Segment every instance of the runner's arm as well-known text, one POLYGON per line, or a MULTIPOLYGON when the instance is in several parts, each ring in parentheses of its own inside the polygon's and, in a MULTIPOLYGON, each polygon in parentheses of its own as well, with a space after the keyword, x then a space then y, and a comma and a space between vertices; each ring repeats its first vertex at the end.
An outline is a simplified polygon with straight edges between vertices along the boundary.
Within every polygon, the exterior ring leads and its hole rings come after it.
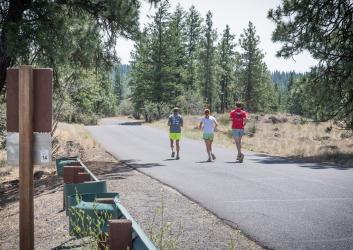
POLYGON ((199 129, 201 130, 202 128, 202 121, 200 121, 198 128, 199 129))
POLYGON ((215 123, 214 129, 216 130, 218 126, 218 123, 216 119, 214 119, 214 125, 215 123))
POLYGON ((248 120, 248 115, 249 114, 245 113, 245 116, 243 120, 243 125, 245 126, 248 120))
POLYGON ((168 118, 168 121, 167 125, 170 126, 171 126, 171 120, 172 119, 168 118))

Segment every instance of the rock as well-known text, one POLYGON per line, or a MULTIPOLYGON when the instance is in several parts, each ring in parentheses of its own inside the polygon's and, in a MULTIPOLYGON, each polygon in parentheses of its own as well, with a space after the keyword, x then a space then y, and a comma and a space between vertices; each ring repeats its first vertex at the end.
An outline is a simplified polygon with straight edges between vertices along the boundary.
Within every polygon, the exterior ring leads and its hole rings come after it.
POLYGON ((317 141, 329 140, 330 138, 330 136, 320 136, 322 137, 319 136, 312 138, 317 141))
POLYGON ((332 126, 325 128, 325 132, 328 133, 330 133, 332 130, 332 126))
POLYGON ((35 171, 33 175, 33 178, 36 180, 40 180, 44 174, 44 171, 38 170, 40 171, 35 171))
POLYGON ((338 150, 338 146, 332 145, 324 145, 326 146, 321 146, 320 149, 322 150, 326 150, 337 151, 338 150))
POLYGON ((342 139, 347 139, 353 137, 353 131, 349 130, 342 132, 340 136, 342 139))
POLYGON ((280 137, 281 136, 280 133, 274 133, 274 137, 280 137))
POLYGON ((269 123, 273 122, 271 123, 275 124, 288 122, 288 118, 284 117, 282 117, 270 116, 269 118, 268 116, 267 122, 265 119, 265 122, 269 123))

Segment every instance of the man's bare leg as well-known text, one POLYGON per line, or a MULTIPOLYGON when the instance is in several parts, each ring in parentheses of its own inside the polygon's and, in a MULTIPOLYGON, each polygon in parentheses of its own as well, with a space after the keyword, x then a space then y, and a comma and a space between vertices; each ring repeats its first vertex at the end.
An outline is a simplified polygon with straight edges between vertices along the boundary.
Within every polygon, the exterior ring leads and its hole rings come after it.
POLYGON ((213 140, 211 140, 209 141, 210 145, 210 153, 212 157, 213 160, 217 159, 216 158, 213 152, 212 145, 213 144, 213 140))
POLYGON ((244 156, 244 154, 242 154, 241 149, 241 143, 242 137, 236 137, 235 139, 238 152, 238 154, 237 159, 241 162, 243 162, 244 156))
POLYGON ((175 154, 174 149, 174 142, 171 138, 170 140, 170 144, 172 152, 171 158, 172 156, 173 158, 175 154))
POLYGON ((209 157, 209 161, 211 159, 210 152, 209 140, 205 140, 206 150, 209 157))
POLYGON ((234 139, 238 153, 237 157, 238 159, 241 155, 241 138, 239 137, 234 137, 234 139))
POLYGON ((176 140, 176 150, 177 154, 176 158, 179 159, 179 155, 180 147, 179 140, 176 140))

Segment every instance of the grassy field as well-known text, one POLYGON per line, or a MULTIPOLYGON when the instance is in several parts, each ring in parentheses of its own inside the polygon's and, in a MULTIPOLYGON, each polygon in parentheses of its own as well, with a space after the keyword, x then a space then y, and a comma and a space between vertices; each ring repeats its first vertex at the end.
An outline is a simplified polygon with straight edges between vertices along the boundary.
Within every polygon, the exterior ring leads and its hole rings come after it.
MULTIPOLYGON (((339 129, 328 122, 316 123, 303 120, 302 117, 285 114, 278 114, 274 115, 251 115, 246 128, 246 135, 243 139, 243 146, 246 150, 278 156, 301 158, 316 161, 341 163, 349 166, 353 166, 353 132, 339 129)), ((215 114, 219 124, 219 127, 215 137, 215 144, 230 148, 235 148, 231 135, 231 125, 227 114, 215 114)), ((197 128, 200 116, 184 116, 184 121, 183 136, 194 139, 201 139, 201 132, 197 128)), ((167 120, 163 119, 150 125, 168 130, 167 124, 167 120)))

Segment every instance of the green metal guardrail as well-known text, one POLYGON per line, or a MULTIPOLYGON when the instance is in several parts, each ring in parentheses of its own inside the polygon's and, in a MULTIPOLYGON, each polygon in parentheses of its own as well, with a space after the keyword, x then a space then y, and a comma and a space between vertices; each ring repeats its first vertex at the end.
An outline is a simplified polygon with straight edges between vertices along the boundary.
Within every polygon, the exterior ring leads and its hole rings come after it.
MULTIPOLYGON (((73 226, 78 224, 79 222, 72 211, 76 208, 84 212, 94 220, 99 219, 95 216, 98 216, 104 212, 110 215, 111 219, 129 219, 132 223, 132 242, 134 250, 156 250, 156 248, 140 227, 126 209, 120 202, 118 193, 112 192, 107 192, 106 181, 99 180, 84 164, 79 157, 64 157, 56 160, 57 174, 59 176, 63 176, 63 171, 65 164, 78 164, 84 168, 84 171, 90 175, 92 181, 89 181, 81 183, 64 183, 64 201, 66 205, 66 214, 69 215, 69 225, 70 235, 73 235, 73 226), (100 198, 107 198, 113 200, 113 204, 106 204, 95 202, 100 198)), ((102 227, 103 232, 108 232, 108 224, 107 220, 102 227)))
MULTIPOLYGON (((94 194, 91 193, 87 194, 83 194, 78 196, 74 195, 70 196, 68 204, 70 207, 70 231, 73 230, 73 226, 77 225, 78 221, 75 217, 75 214, 71 211, 74 209, 80 209, 87 212, 85 213, 94 219, 92 220, 94 221, 98 219, 94 217, 101 211, 106 211, 110 215, 112 219, 127 219, 132 221, 132 226, 133 234, 132 239, 133 249, 140 250, 157 250, 156 248, 140 227, 126 209, 120 202, 118 193, 98 193, 94 194), (98 198, 110 198, 114 200, 114 204, 105 204, 97 203, 94 201, 98 198)), ((108 232, 107 224, 102 227, 103 232, 108 232)))
POLYGON ((63 170, 64 166, 72 166, 72 164, 82 164, 77 160, 79 159, 78 156, 73 156, 75 157, 63 157, 56 159, 57 176, 63 177, 63 170))

